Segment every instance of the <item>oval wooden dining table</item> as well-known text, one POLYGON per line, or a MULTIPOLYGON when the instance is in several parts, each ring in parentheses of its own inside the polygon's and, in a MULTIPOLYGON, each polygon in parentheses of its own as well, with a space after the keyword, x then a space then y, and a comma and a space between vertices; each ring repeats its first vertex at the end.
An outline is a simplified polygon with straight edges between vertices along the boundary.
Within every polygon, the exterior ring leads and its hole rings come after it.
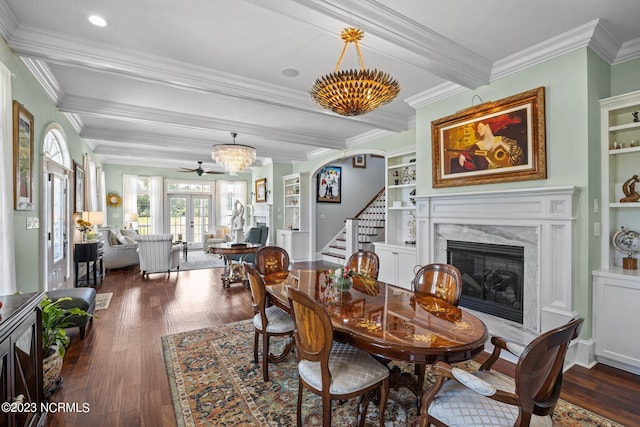
POLYGON ((432 296, 404 289, 366 277, 353 277, 353 288, 347 292, 336 291, 325 270, 297 269, 287 272, 281 272, 265 276, 266 289, 273 303, 286 311, 290 310, 286 290, 286 286, 293 286, 306 293, 327 309, 332 321, 335 339, 355 346, 372 354, 384 363, 394 360, 416 363, 416 374, 403 372, 396 366, 391 369, 390 386, 396 389, 402 385, 413 391, 419 402, 423 392, 425 366, 440 361, 452 363, 468 360, 483 350, 488 336, 487 328, 482 321, 467 311, 432 296))

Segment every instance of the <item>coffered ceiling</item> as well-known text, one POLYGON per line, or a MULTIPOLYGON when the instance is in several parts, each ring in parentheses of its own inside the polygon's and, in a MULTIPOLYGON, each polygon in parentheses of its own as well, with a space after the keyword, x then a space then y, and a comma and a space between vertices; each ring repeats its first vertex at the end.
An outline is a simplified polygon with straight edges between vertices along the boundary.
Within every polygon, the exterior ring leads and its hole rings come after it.
MULTIPOLYGON (((210 158, 211 145, 231 142, 230 132, 238 132, 237 142, 257 148, 258 164, 301 161, 328 150, 339 150, 388 132, 400 132, 415 126, 415 109, 454 93, 487 85, 499 77, 587 45, 611 64, 640 57, 640 2, 627 0, 544 0, 532 1, 474 0, 439 1, 391 0, 119 0, 101 1, 73 0, 0 0, 0 33, 31 70, 61 111, 65 112, 102 161, 108 163, 170 167, 196 167, 196 161, 203 160, 205 169, 221 170, 210 158), (333 71, 343 45, 338 33, 346 26, 359 26, 366 34, 361 43, 365 65, 391 74, 401 85, 400 95, 392 102, 367 115, 345 118, 322 109, 310 100, 308 90, 316 78, 333 71), (97 13, 109 22, 104 29, 91 25, 86 18, 97 13)), ((341 68, 359 68, 354 49, 349 47, 341 68)))

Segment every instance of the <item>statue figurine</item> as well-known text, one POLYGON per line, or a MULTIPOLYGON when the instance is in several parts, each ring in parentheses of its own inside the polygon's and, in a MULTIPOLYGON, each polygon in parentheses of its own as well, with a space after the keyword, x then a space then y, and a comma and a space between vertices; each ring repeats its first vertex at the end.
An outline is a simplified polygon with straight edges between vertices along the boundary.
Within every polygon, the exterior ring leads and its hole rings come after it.
POLYGON ((634 175, 633 177, 624 182, 623 186, 623 190, 625 197, 620 199, 620 203, 635 202, 640 201, 640 195, 635 189, 636 183, 640 182, 638 175, 634 175))
POLYGON ((245 209, 243 204, 238 200, 236 200, 232 211, 231 222, 231 227, 233 239, 233 243, 238 243, 242 242, 244 233, 244 213, 245 209))
POLYGON ((632 114, 633 118, 633 122, 640 122, 640 118, 638 117, 639 113, 638 111, 634 111, 632 114))

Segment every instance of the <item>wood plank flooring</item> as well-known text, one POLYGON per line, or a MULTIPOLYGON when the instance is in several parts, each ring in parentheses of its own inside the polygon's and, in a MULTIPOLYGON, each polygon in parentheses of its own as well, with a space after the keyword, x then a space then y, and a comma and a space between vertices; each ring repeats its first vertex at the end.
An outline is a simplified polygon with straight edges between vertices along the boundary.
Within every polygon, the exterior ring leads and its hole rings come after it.
MULTIPOLYGON (((197 270, 172 273, 168 280, 166 274, 151 274, 147 280, 142 279, 136 266, 125 269, 109 271, 96 291, 114 293, 110 307, 96 312, 96 317, 83 340, 72 330, 72 342, 65 357, 63 370, 64 386, 51 397, 52 401, 79 405, 88 404, 88 411, 62 411, 49 414, 46 425, 53 427, 68 426, 175 426, 176 421, 160 340, 162 336, 250 318, 252 314, 249 289, 235 284, 228 290, 223 290, 219 277, 221 269, 197 270)), ((640 377, 606 366, 598 365, 591 370, 575 367, 565 374, 562 397, 567 400, 628 426, 640 425, 640 377)), ((505 371, 513 370, 513 365, 501 361, 498 368, 505 371)))

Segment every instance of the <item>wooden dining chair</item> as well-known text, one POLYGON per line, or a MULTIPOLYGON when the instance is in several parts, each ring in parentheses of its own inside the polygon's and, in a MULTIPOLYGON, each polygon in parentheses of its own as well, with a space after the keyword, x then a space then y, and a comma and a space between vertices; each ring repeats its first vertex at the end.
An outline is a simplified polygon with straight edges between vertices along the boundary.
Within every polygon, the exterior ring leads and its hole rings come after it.
POLYGON ((414 290, 420 292, 432 295, 445 301, 452 305, 457 306, 461 297, 463 281, 461 272, 455 266, 448 264, 434 263, 416 267, 415 275, 412 284, 414 290))
POLYGON ((290 260, 289 255, 285 249, 277 246, 265 246, 257 249, 255 256, 255 264, 258 271, 264 276, 274 272, 289 271, 290 260))
POLYGON ((255 267, 248 263, 244 263, 243 266, 248 277, 253 301, 255 314, 253 320, 254 330, 254 362, 259 364, 258 357, 258 353, 259 337, 262 336, 262 362, 263 380, 268 382, 268 372, 269 362, 277 363, 285 359, 294 346, 292 345, 286 345, 283 351, 279 356, 275 356, 269 353, 270 338, 273 336, 278 337, 292 336, 294 329, 294 324, 291 316, 281 309, 272 305, 267 307, 267 298, 264 281, 262 277, 255 267))
POLYGON ((495 347, 492 354, 476 373, 471 373, 443 362, 437 362, 433 369, 439 375, 435 384, 423 398, 420 422, 420 427, 425 427, 432 423, 437 426, 458 425, 499 425, 512 426, 551 425, 551 417, 560 395, 564 360, 570 341, 578 337, 583 322, 583 318, 576 318, 568 323, 540 335, 524 348, 495 336, 491 340, 495 347), (499 357, 503 349, 518 357, 514 378, 491 371, 491 367, 499 357))
POLYGON ((349 258, 346 264, 348 266, 359 274, 364 274, 376 279, 378 278, 379 268, 380 263, 378 255, 371 251, 361 250, 352 254, 349 258))
POLYGON ((342 400, 360 396, 355 424, 363 427, 371 392, 378 389, 380 393, 379 414, 379 425, 384 426, 384 413, 389 387, 389 370, 369 354, 350 345, 333 341, 333 330, 330 317, 323 306, 305 294, 292 287, 287 287, 287 293, 295 324, 294 334, 298 359, 298 374, 299 380, 297 410, 297 425, 302 427, 302 413, 303 387, 322 397, 322 415, 324 427, 331 427, 331 401, 338 399, 342 400))

